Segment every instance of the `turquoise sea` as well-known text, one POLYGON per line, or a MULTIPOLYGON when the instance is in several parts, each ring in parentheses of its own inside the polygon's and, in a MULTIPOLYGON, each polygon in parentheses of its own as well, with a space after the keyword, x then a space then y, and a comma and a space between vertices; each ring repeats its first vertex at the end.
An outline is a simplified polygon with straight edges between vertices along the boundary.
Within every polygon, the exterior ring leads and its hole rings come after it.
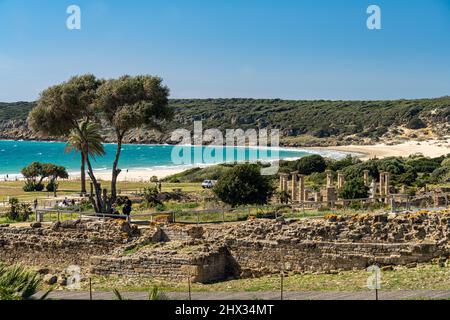
MULTIPOLYGON (((168 145, 150 145, 128 144, 123 146, 120 164, 120 169, 137 169, 160 168, 175 166, 204 165, 246 160, 255 160, 273 161, 277 159, 289 159, 302 157, 311 153, 306 151, 291 149, 275 149, 265 148, 259 149, 255 148, 191 146, 183 147, 182 151, 168 145), (179 163, 182 159, 191 161, 187 163, 179 163)), ((0 175, 11 175, 19 173, 22 168, 35 161, 46 163, 52 163, 64 166, 71 172, 77 172, 80 167, 80 156, 74 153, 65 153, 65 143, 61 142, 4 141, 0 141, 0 175)), ((96 170, 105 170, 110 169, 117 145, 105 143, 106 155, 95 159, 92 164, 96 170)), ((335 158, 340 156, 336 153, 335 158)))

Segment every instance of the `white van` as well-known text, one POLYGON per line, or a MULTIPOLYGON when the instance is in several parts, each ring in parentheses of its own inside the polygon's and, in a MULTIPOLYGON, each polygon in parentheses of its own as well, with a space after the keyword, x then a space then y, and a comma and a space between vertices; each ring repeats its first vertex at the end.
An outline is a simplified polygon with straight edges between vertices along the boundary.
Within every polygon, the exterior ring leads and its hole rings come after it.
POLYGON ((209 189, 213 188, 216 185, 217 181, 215 180, 204 180, 202 183, 202 188, 205 189, 209 189))

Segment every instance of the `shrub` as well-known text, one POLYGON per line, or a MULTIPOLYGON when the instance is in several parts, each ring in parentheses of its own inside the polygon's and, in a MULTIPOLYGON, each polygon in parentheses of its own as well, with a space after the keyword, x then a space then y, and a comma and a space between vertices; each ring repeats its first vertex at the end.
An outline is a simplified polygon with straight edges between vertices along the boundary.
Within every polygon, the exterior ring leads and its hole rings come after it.
POLYGON ((362 208, 362 203, 359 201, 351 201, 348 206, 350 209, 357 210, 361 210, 362 208))
POLYGON ((442 168, 443 167, 449 166, 450 168, 450 158, 447 158, 443 160, 441 164, 442 168))
POLYGON ((52 192, 56 191, 58 186, 56 182, 55 181, 51 181, 47 184, 46 189, 48 192, 52 192))
POLYGON ((361 159, 360 161, 357 157, 351 157, 353 156, 349 155, 344 158, 339 160, 329 160, 328 163, 328 168, 333 171, 339 171, 356 164, 361 163, 361 159))
POLYGON ((261 175, 260 168, 259 166, 252 164, 241 164, 233 168, 224 174, 218 181, 213 190, 220 200, 234 207, 240 205, 255 204, 259 205, 266 204, 273 193, 275 189, 270 178, 261 175))
POLYGON ((407 165, 412 167, 414 171, 422 173, 431 173, 439 167, 440 167, 440 162, 442 161, 437 161, 433 159, 422 157, 408 160, 406 163, 407 165))
MULTIPOLYGON (((37 293, 42 280, 40 278, 38 274, 33 271, 27 269, 21 265, 16 265, 9 267, 0 264, 0 300, 26 300, 31 299, 33 295, 37 293)), ((44 296, 44 298, 48 293, 48 292, 44 296)))
POLYGON ((144 198, 145 202, 147 205, 147 207, 152 208, 162 204, 162 202, 158 199, 159 191, 157 187, 155 186, 156 187, 152 187, 144 188, 144 198))
POLYGON ((35 183, 33 182, 29 182, 27 181, 24 186, 23 189, 26 192, 31 192, 35 191, 35 183))
POLYGON ((343 199, 363 199, 368 197, 368 193, 369 189, 364 183, 363 178, 358 178, 360 179, 355 179, 349 180, 345 182, 343 187, 339 192, 339 196, 343 199))
POLYGON ((450 167, 442 167, 433 171, 431 175, 430 176, 430 181, 436 183, 448 182, 450 179, 450 167))
POLYGON ((222 165, 209 166, 205 168, 196 168, 190 169, 181 173, 173 175, 168 177, 162 181, 172 183, 187 182, 192 183, 197 182, 201 182, 205 180, 217 180, 226 172, 230 170, 232 166, 222 164, 222 165))
POLYGON ((416 117, 414 117, 407 123, 406 127, 409 129, 416 130, 424 128, 428 127, 427 126, 420 118, 416 117))
POLYGON ((318 155, 312 155, 310 156, 304 157, 296 161, 296 169, 300 174, 309 175, 315 172, 320 173, 325 171, 327 166, 327 164, 325 160, 322 156, 318 155))
POLYGON ((45 187, 44 186, 43 184, 30 181, 27 181, 24 186, 23 189, 25 192, 38 192, 43 191, 45 187))
POLYGON ((416 181, 418 177, 417 173, 415 171, 411 170, 407 171, 407 172, 395 177, 397 183, 403 185, 412 186, 416 181))
POLYGON ((164 204, 160 203, 159 205, 158 203, 155 207, 156 211, 162 212, 166 210, 166 208, 164 204))
POLYGON ((13 221, 20 222, 24 222, 28 220, 30 215, 32 214, 32 210, 28 205, 23 203, 21 204, 17 198, 11 198, 9 201, 9 209, 6 215, 7 218, 13 221))

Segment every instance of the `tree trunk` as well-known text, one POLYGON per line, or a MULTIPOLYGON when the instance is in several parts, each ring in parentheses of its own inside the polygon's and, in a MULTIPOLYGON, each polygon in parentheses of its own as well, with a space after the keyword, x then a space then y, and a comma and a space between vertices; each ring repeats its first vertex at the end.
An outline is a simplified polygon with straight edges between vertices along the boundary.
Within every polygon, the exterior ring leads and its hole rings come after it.
POLYGON ((90 196, 91 203, 93 204, 95 212, 98 213, 106 213, 106 205, 103 201, 102 196, 102 191, 100 186, 93 172, 93 169, 89 159, 89 156, 86 156, 86 162, 88 166, 88 174, 94 186, 95 194, 95 198, 90 196))
POLYGON ((85 165, 86 161, 84 151, 82 151, 81 154, 81 191, 82 194, 86 194, 87 193, 86 188, 86 174, 85 165))
POLYGON ((117 132, 117 148, 113 165, 112 174, 111 188, 111 192, 110 205, 111 205, 116 201, 117 197, 117 179, 121 171, 118 167, 119 160, 121 153, 122 146, 123 134, 118 131, 117 132))
POLYGON ((102 192, 101 187, 98 182, 94 174, 93 168, 90 161, 89 156, 89 143, 86 139, 78 126, 74 126, 78 131, 80 135, 83 139, 84 145, 82 152, 82 154, 84 150, 84 158, 86 163, 88 167, 88 174, 94 186, 95 194, 95 198, 90 195, 89 197, 92 204, 96 213, 107 213, 107 205, 103 202, 102 197, 102 192))

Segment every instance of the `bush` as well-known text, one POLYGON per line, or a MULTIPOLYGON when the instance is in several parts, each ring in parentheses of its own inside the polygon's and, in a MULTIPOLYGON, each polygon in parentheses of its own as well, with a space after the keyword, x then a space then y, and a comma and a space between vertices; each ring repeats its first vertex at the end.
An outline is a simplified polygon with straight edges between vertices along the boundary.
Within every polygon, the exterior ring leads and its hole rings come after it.
POLYGON ((325 171, 327 166, 327 164, 325 160, 322 156, 318 155, 310 155, 312 156, 307 156, 297 160, 296 165, 296 169, 300 174, 309 175, 312 173, 320 173, 325 171))
POLYGON ((439 183, 448 182, 450 179, 450 167, 442 167, 433 171, 433 172, 430 176, 430 181, 435 183, 439 183))
POLYGON ((409 129, 416 130, 424 128, 428 127, 427 126, 420 118, 416 117, 414 117, 407 123, 406 127, 409 129))
POLYGON ((173 183, 199 183, 205 180, 217 180, 226 172, 230 170, 232 166, 222 164, 222 165, 209 166, 204 168, 196 168, 190 169, 178 174, 173 175, 168 177, 163 180, 164 182, 173 183))
POLYGON ((49 192, 53 192, 57 190, 57 183, 55 181, 51 181, 47 184, 46 189, 49 192))
POLYGON ((422 157, 408 160, 406 163, 407 165, 412 167, 414 171, 422 173, 431 173, 435 170, 440 167, 440 162, 442 161, 437 161, 433 159, 422 157))
POLYGON ((159 206, 157 205, 162 205, 162 202, 158 199, 159 191, 157 187, 156 186, 154 187, 144 188, 144 198, 145 202, 147 205, 147 207, 152 208, 159 206))
POLYGON ((415 171, 411 170, 407 171, 407 172, 395 177, 398 184, 403 185, 412 186, 416 181, 418 177, 417 173, 415 171))
POLYGON ((404 159, 397 157, 389 157, 384 159, 378 160, 376 162, 378 169, 378 171, 386 171, 392 174, 401 174, 406 172, 409 168, 409 167, 405 165, 404 160, 404 159))
POLYGON ((353 156, 349 155, 344 158, 339 160, 329 160, 328 163, 328 169, 332 170, 333 171, 339 171, 356 164, 361 163, 361 159, 360 161, 357 157, 351 157, 353 156))
POLYGON ((362 203, 359 201, 351 201, 349 205, 347 206, 351 209, 356 210, 361 210, 362 208, 362 203))
POLYGON ((220 200, 234 207, 241 205, 255 204, 260 205, 266 204, 273 193, 275 189, 270 178, 261 175, 260 168, 259 166, 252 164, 243 164, 236 166, 224 174, 218 181, 213 190, 220 200))
POLYGON ((441 164, 442 167, 446 167, 449 166, 450 168, 450 158, 447 158, 443 160, 441 164))
POLYGON ((368 197, 368 193, 369 189, 367 186, 366 187, 362 178, 358 179, 349 180, 345 182, 343 187, 339 192, 339 196, 343 199, 363 199, 368 197))
POLYGON ((23 189, 25 192, 39 192, 44 190, 44 185, 39 183, 36 183, 31 181, 27 181, 24 186, 23 189))
MULTIPOLYGON (((0 263, 0 300, 30 300, 38 291, 42 281, 37 273, 28 269, 21 265, 16 265, 7 267, 0 263)), ((45 299, 46 293, 42 299, 45 299)))
POLYGON ((9 209, 6 215, 7 218, 13 221, 20 222, 24 222, 28 220, 30 215, 32 214, 32 209, 26 204, 21 204, 17 198, 11 198, 9 201, 9 209))

